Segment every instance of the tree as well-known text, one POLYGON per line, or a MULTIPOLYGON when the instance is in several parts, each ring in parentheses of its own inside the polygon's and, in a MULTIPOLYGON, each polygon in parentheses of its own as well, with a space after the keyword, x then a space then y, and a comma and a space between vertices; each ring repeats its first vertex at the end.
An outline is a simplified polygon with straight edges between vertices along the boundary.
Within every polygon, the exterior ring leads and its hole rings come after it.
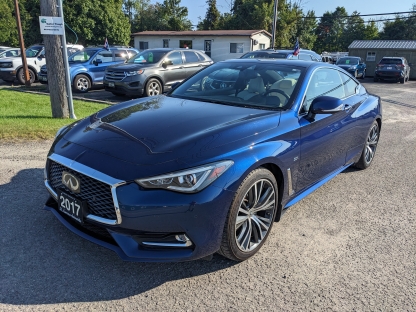
POLYGON ((164 0, 163 4, 160 5, 160 21, 162 24, 162 30, 170 30, 175 31, 188 30, 192 30, 192 25, 191 21, 187 18, 188 16, 188 9, 185 7, 181 7, 180 4, 181 0, 164 0))
MULTIPOLYGON (((0 3, 0 43, 3 45, 18 46, 19 43, 18 38, 17 27, 11 27, 11 25, 17 25, 14 16, 13 18, 14 11, 14 7, 13 0, 6 0, 1 2, 0 3)), ((19 10, 23 11, 23 5, 19 5, 19 10)))
POLYGON ((308 11, 305 17, 307 17, 300 20, 298 29, 297 36, 299 39, 299 43, 301 48, 309 49, 313 49, 313 47, 316 41, 317 37, 315 33, 315 30, 317 26, 316 18, 315 13, 314 11, 308 11))
POLYGON ((380 39, 393 40, 416 40, 416 3, 412 9, 414 11, 406 16, 402 15, 397 15, 394 21, 385 21, 383 30, 380 33, 380 39))
POLYGON ((337 7, 335 11, 331 13, 328 11, 324 13, 316 29, 315 34, 317 35, 317 39, 314 48, 314 50, 318 52, 327 51, 342 51, 344 47, 342 43, 342 38, 344 29, 344 25, 346 22, 346 18, 348 15, 344 7, 337 7))
POLYGON ((379 30, 375 22, 376 21, 370 21, 366 26, 364 32, 364 37, 361 39, 366 40, 373 40, 378 38, 379 36, 379 30))
POLYGON ((365 28, 364 20, 359 16, 360 12, 354 11, 351 16, 351 17, 348 18, 343 31, 340 42, 341 42, 340 47, 341 51, 345 51, 347 50, 349 45, 355 40, 360 40, 364 39, 366 27, 365 28))
MULTIPOLYGON (((45 52, 48 63, 48 80, 50 95, 52 113, 52 117, 57 118, 68 118, 69 114, 67 94, 65 86, 65 76, 64 63, 62 53, 60 36, 55 35, 44 35, 45 52)), ((41 0, 40 6, 42 16, 58 16, 57 7, 57 0, 41 0)))
POLYGON ((197 27, 200 30, 212 30, 217 29, 218 24, 220 19, 220 13, 217 8, 216 0, 207 0, 206 2, 208 6, 208 8, 206 14, 205 19, 200 22, 197 27))

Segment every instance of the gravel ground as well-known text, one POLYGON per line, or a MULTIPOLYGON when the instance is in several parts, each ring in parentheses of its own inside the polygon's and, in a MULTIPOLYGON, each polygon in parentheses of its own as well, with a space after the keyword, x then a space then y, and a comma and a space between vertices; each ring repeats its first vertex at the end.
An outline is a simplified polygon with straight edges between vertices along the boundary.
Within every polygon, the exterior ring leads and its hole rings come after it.
POLYGON ((0 264, 0 311, 210 311, 214 310, 229 311, 275 310, 284 311, 416 311, 416 234, 415 229, 416 191, 416 82, 412 80, 409 84, 367 83, 368 90, 391 102, 384 102, 384 121, 376 157, 371 167, 365 171, 347 170, 291 208, 274 227, 266 243, 256 256, 242 263, 235 264, 215 254, 214 260, 171 264, 147 264, 123 262, 112 252, 80 238, 68 230, 49 212, 42 210, 47 194, 43 184, 43 165, 51 141, 18 143, 0 143, 0 264))

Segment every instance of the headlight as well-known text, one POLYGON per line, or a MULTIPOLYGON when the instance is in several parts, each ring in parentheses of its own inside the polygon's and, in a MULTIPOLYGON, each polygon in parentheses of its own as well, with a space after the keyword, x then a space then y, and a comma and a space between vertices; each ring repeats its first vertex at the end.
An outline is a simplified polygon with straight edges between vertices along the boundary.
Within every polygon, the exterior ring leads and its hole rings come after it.
POLYGON ((230 167, 235 163, 230 160, 222 161, 195 168, 149 178, 135 180, 135 182, 145 188, 151 188, 164 189, 181 192, 190 193, 194 193, 202 190, 218 178, 230 167))
POLYGON ((349 70, 355 70, 357 68, 355 66, 351 66, 350 65, 349 70))
POLYGON ((11 68, 13 67, 13 63, 11 62, 2 62, 1 64, 0 62, 0 67, 3 68, 11 68))
POLYGON ((126 73, 126 76, 131 76, 143 74, 144 70, 142 68, 141 70, 135 71, 124 72, 126 73))

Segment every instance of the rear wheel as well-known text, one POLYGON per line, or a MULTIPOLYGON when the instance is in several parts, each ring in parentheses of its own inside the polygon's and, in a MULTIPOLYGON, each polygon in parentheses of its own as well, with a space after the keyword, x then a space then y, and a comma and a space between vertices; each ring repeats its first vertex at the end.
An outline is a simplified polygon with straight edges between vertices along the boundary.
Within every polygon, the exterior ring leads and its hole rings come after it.
MULTIPOLYGON (((17 78, 18 80, 21 84, 25 84, 25 80, 24 71, 22 67, 18 72, 17 74, 17 78)), ((35 76, 34 72, 30 69, 28 69, 29 74, 30 78, 30 83, 32 84, 35 80, 35 76)))
POLYGON ((402 84, 406 83, 405 82, 405 77, 401 78, 399 78, 399 82, 402 84))
POLYGON ((360 158, 358 162, 356 164, 355 162, 355 167, 359 168, 360 169, 364 169, 368 168, 371 164, 374 158, 379 138, 380 134, 380 130, 379 125, 377 121, 374 121, 372 125, 368 134, 366 142, 360 158))
POLYGON ((223 232, 223 236, 219 253, 228 258, 235 261, 243 261, 254 255, 261 247, 267 238, 272 227, 277 209, 278 193, 277 183, 272 173, 264 168, 260 168, 251 172, 244 180, 240 186, 231 205, 226 221, 223 232))
POLYGON ((74 80, 73 86, 76 91, 79 92, 83 93, 88 92, 91 87, 91 82, 89 78, 87 76, 83 75, 77 75, 74 80))

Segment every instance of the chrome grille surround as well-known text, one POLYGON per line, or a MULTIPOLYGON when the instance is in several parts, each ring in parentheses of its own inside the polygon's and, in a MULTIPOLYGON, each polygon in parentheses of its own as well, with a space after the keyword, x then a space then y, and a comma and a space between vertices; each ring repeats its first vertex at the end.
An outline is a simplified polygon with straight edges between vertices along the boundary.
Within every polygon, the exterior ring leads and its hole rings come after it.
POLYGON ((107 70, 105 73, 105 79, 109 81, 121 81, 127 76, 125 72, 118 72, 110 70, 107 70))
POLYGON ((89 212, 86 218, 107 225, 114 225, 121 224, 122 220, 116 193, 117 187, 126 183, 125 181, 116 179, 82 164, 57 154, 52 154, 48 157, 50 164, 45 181, 45 185, 51 195, 58 201, 56 190, 57 187, 63 187, 68 193, 73 194, 70 190, 63 186, 61 179, 61 174, 63 170, 69 171, 81 178, 81 193, 72 195, 88 202, 88 206, 89 212), (82 189, 82 185, 87 185, 84 189, 82 189))

